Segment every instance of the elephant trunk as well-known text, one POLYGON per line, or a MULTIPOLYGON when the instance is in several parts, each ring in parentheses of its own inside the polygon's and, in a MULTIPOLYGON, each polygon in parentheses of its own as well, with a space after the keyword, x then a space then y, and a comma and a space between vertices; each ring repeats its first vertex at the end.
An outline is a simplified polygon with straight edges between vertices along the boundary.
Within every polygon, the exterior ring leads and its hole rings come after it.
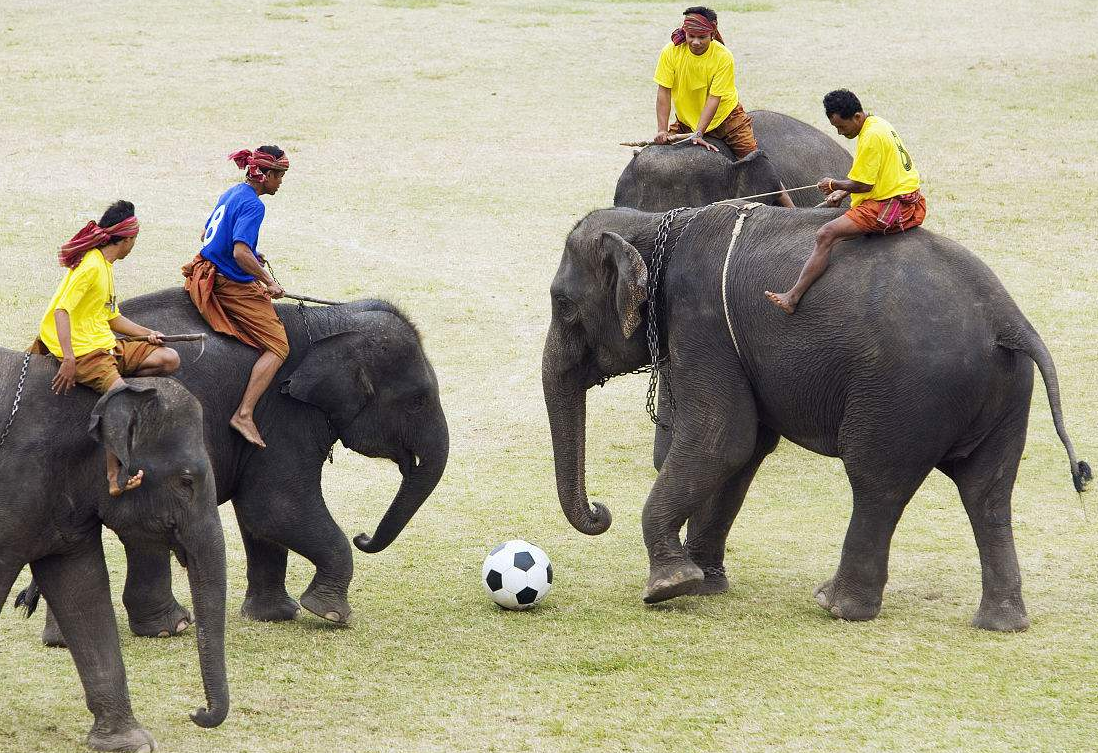
POLYGON ((218 515, 214 506, 210 512, 210 519, 180 537, 180 541, 187 553, 187 568, 196 620, 199 659, 207 705, 190 715, 196 725, 206 728, 215 727, 224 722, 229 710, 229 697, 225 658, 225 641, 226 565, 224 537, 218 515))
POLYGON ((409 453, 409 460, 399 462, 403 478, 397 493, 378 525, 373 536, 360 532, 353 540, 357 548, 368 553, 376 553, 382 551, 394 541, 436 487, 445 469, 448 460, 449 442, 448 428, 440 406, 438 407, 436 423, 423 434, 439 438, 420 454, 409 453), (417 454, 420 462, 415 460, 417 454))
POLYGON ((564 514, 573 527, 584 534, 599 535, 610 527, 612 517, 608 507, 598 503, 590 504, 585 487, 585 444, 586 392, 581 385, 574 383, 562 376, 556 365, 561 356, 559 329, 554 323, 547 338, 543 359, 543 389, 549 420, 553 445, 555 471, 558 497, 564 514))

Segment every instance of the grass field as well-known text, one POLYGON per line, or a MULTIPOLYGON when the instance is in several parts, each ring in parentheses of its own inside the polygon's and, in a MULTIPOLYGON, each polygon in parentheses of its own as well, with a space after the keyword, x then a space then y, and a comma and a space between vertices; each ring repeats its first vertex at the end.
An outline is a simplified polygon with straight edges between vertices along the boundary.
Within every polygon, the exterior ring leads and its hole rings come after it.
MULTIPOLYGON (((835 622, 816 607, 810 591, 836 567, 851 501, 842 466, 784 443, 762 468, 729 540, 730 593, 646 609, 639 597, 648 570, 638 516, 653 479, 642 376, 617 379, 589 399, 589 492, 616 513, 612 530, 594 540, 572 530, 558 508, 540 379, 540 351, 549 316, 548 289, 568 228, 588 210, 607 205, 629 152, 615 143, 653 134, 654 61, 684 3, 286 0, 69 4, 0 0, 0 344, 25 347, 61 274, 55 248, 116 197, 135 201, 143 227, 136 251, 116 271, 122 297, 176 284, 215 197, 240 176, 224 156, 237 148, 275 142, 287 150, 293 168, 269 206, 261 244, 288 288, 324 297, 381 296, 403 305, 419 325, 440 380, 452 438, 450 464, 438 489, 399 540, 381 555, 356 554, 352 628, 335 630, 310 615, 282 625, 247 623, 238 614, 245 587, 243 551, 230 509, 223 508, 229 554, 228 662, 234 709, 222 728, 201 731, 185 717, 202 699, 193 634, 169 640, 122 638, 135 712, 166 751, 997 751, 1098 750, 1098 504, 1085 522, 1042 392, 1035 392, 1029 442, 1015 492, 1015 530, 1032 628, 1022 635, 996 635, 967 626, 981 594, 977 552, 955 488, 933 476, 911 503, 895 537, 883 612, 871 623, 835 622), (537 542, 553 557, 556 580, 548 600, 533 613, 504 614, 487 601, 478 584, 480 560, 494 543, 515 536, 537 542)), ((1082 457, 1098 461, 1098 284, 1096 155, 1098 151, 1098 9, 1092 0, 873 3, 866 0, 717 3, 746 106, 779 110, 825 129, 820 98, 843 85, 898 127, 926 181, 930 228, 960 240, 990 264, 1047 341, 1059 368, 1068 425, 1082 457)), ((0 751, 78 751, 91 720, 69 655, 38 644, 41 616, 24 622, 8 607, 0 618, 0 751)), ((324 480, 328 503, 347 534, 372 530, 398 484, 396 468, 338 447, 324 480)), ((122 549, 106 535, 121 627, 122 549)), ((291 556, 290 592, 299 595, 313 574, 309 563, 291 556)), ((189 604, 185 579, 177 574, 176 595, 189 604)))

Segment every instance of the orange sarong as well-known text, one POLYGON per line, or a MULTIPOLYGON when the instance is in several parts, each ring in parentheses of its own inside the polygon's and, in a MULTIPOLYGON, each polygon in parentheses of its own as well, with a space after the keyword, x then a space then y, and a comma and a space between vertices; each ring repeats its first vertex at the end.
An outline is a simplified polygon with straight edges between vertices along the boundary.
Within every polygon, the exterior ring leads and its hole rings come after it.
MULTIPOLYGON (((737 104, 720 124, 706 133, 707 137, 723 140, 729 147, 738 160, 759 149, 753 133, 752 120, 741 104, 737 104)), ((668 132, 673 134, 693 132, 694 127, 677 120, 669 127, 668 132)))
POLYGON ((910 193, 883 200, 864 199, 858 206, 847 211, 843 214, 867 234, 891 234, 909 230, 921 224, 925 218, 927 209, 925 198, 919 190, 910 193))
POLYGON ((200 255, 183 266, 182 271, 186 279, 185 287, 196 307, 207 323, 216 331, 233 337, 261 351, 271 351, 285 361, 290 351, 285 328, 275 312, 269 295, 261 284, 255 281, 244 283, 235 282, 218 273, 215 265, 200 255))
MULTIPOLYGON (((135 375, 144 361, 161 347, 142 341, 118 341, 113 349, 97 349, 76 358, 75 382, 89 387, 100 394, 105 394, 120 377, 135 375)), ((53 355, 40 339, 36 339, 26 352, 39 355, 53 355)))

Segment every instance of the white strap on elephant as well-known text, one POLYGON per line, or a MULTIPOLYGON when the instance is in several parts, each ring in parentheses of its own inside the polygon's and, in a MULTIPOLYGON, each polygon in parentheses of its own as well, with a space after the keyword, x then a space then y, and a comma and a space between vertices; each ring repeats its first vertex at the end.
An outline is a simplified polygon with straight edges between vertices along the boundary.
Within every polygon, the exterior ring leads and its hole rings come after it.
POLYGON ((732 324, 728 302, 727 287, 728 270, 734 249, 745 219, 753 208, 763 205, 758 202, 749 202, 740 206, 738 215, 727 251, 720 281, 722 302, 728 330, 738 357, 740 357, 740 351, 736 335, 732 324))

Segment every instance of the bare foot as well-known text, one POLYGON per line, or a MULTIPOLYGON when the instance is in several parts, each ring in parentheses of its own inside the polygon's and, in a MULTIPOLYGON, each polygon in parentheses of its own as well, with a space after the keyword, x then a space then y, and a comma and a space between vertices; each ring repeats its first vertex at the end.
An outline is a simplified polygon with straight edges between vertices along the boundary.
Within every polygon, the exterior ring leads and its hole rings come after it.
POLYGON ((788 314, 793 314, 796 309, 796 304, 792 302, 789 293, 779 294, 769 291, 765 291, 766 296, 770 302, 779 307, 788 314))
POLYGON ((242 417, 238 415, 234 415, 230 420, 230 425, 236 430, 248 441, 262 448, 266 447, 257 427, 254 422, 250 417, 242 417))
POLYGON ((117 474, 113 476, 108 476, 110 497, 120 497, 124 492, 133 490, 141 485, 144 473, 143 470, 139 470, 134 476, 129 478, 124 487, 119 487, 117 474))

